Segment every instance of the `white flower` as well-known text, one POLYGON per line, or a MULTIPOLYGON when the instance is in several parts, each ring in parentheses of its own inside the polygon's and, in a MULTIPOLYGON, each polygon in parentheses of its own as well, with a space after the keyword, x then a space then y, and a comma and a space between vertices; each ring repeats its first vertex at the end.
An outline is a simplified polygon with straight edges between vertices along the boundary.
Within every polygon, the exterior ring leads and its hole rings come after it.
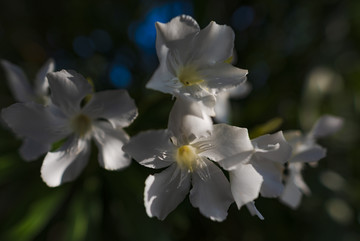
MULTIPOLYGON (((29 102, 34 101, 44 105, 48 105, 50 101, 49 93, 48 86, 49 88, 48 80, 46 76, 48 72, 53 72, 55 67, 54 59, 49 59, 41 68, 38 72, 35 79, 34 87, 31 86, 26 76, 21 68, 5 60, 1 60, 1 64, 4 68, 7 79, 8 85, 15 99, 20 102, 29 102)), ((22 158, 27 161, 34 160, 36 159, 48 150, 50 147, 48 144, 40 143, 36 141, 29 138, 25 138, 21 147, 19 151, 22 158)))
POLYGON ((186 138, 174 136, 170 130, 154 130, 143 132, 134 137, 132 137, 128 144, 124 145, 123 150, 144 166, 157 169, 167 168, 159 173, 149 176, 145 183, 144 201, 147 213, 150 217, 154 216, 162 220, 183 201, 190 189, 190 201, 194 207, 198 207, 203 215, 215 221, 222 221, 226 218, 228 208, 233 201, 229 182, 220 168, 211 161, 219 161, 227 157, 237 154, 237 145, 246 141, 242 140, 248 138, 243 129, 222 124, 214 125, 211 135, 192 138, 186 138))
POLYGON ((305 163, 314 163, 326 156, 326 149, 316 143, 317 138, 325 137, 334 133, 340 129, 343 123, 342 118, 328 115, 325 115, 317 121, 311 131, 304 135, 299 131, 290 131, 285 133, 286 140, 290 143, 293 148, 292 155, 288 164, 287 176, 285 176, 286 186, 280 198, 282 202, 293 208, 298 207, 301 201, 302 193, 310 194, 310 190, 303 180, 301 173, 305 163))
MULTIPOLYGON (((241 142, 236 143, 238 152, 237 154, 218 162, 224 169, 229 171, 231 188, 235 201, 239 209, 246 204, 250 212, 254 215, 258 215, 262 220, 263 218, 254 206, 253 201, 258 197, 259 193, 265 197, 278 197, 282 192, 283 188, 282 179, 283 165, 289 158, 291 154, 291 147, 285 140, 281 131, 274 134, 269 134, 256 138, 251 141, 247 138, 243 138, 241 142)), ((243 136, 248 136, 247 130, 243 128, 240 129, 244 132, 243 136)))
POLYGON ((168 129, 170 129, 173 135, 182 140, 182 142, 190 142, 195 139, 201 137, 210 135, 213 129, 213 123, 211 118, 208 114, 209 109, 205 105, 203 101, 193 101, 190 97, 178 95, 169 115, 168 129))
POLYGON ((14 98, 19 102, 27 102, 34 101, 46 105, 49 103, 49 94, 48 90, 49 84, 46 76, 48 72, 53 72, 55 67, 54 59, 49 59, 41 68, 38 72, 35 79, 34 87, 31 86, 26 76, 21 68, 5 60, 1 60, 1 64, 5 71, 9 87, 12 93, 14 98))
POLYGON ((234 33, 230 27, 212 22, 205 28, 200 30, 199 26, 193 17, 182 15, 174 18, 166 24, 157 22, 156 27, 157 32, 156 47, 160 65, 147 84, 147 88, 158 90, 166 93, 175 94, 188 95, 197 100, 208 100, 214 104, 213 98, 220 92, 234 87, 244 82, 246 79, 247 70, 237 68, 226 62, 233 54, 234 42, 234 33))
MULTIPOLYGON (((41 176, 48 185, 53 187, 72 180, 78 176, 87 163, 90 153, 91 137, 99 148, 99 161, 101 166, 109 170, 115 170, 123 168, 129 165, 131 159, 121 150, 122 145, 130 138, 121 128, 129 125, 138 114, 134 102, 124 90, 110 90, 92 94, 92 86, 79 73, 63 70, 58 72, 54 72, 47 75, 51 92, 51 105, 45 106, 32 102, 14 104, 2 111, 2 117, 15 133, 22 137, 29 138, 38 142, 46 144, 49 148, 52 143, 66 139, 64 144, 57 150, 46 154, 41 170, 41 176), (91 94, 91 99, 87 102, 83 100, 91 94)), ((34 150, 29 149, 28 152, 45 152, 49 150, 38 150, 35 146, 34 150)))

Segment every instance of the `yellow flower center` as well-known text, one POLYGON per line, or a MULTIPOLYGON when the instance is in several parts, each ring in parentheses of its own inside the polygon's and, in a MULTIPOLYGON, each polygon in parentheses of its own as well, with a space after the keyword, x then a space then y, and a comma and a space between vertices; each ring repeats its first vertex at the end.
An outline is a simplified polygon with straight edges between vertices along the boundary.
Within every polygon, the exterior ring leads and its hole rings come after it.
POLYGON ((197 154, 196 148, 195 148, 190 145, 183 145, 177 149, 176 156, 176 160, 178 164, 181 168, 185 168, 192 172, 198 165, 199 156, 197 154))
POLYGON ((198 84, 204 81, 199 74, 196 68, 192 66, 188 65, 181 67, 177 75, 178 78, 181 83, 186 86, 191 86, 197 84, 198 84))
POLYGON ((83 137, 87 135, 91 129, 92 128, 92 124, 91 119, 87 116, 83 114, 79 114, 73 118, 71 122, 71 126, 74 131, 78 136, 83 137))

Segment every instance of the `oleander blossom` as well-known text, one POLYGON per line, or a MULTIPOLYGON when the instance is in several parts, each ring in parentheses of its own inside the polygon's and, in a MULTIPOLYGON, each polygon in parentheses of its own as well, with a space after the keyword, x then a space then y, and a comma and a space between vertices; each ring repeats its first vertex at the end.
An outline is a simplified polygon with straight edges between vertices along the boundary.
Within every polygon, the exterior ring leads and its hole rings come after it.
POLYGON ((232 57, 234 46, 234 32, 229 26, 223 25, 219 25, 213 21, 205 28, 201 30, 197 22, 191 16, 182 15, 174 18, 169 23, 156 23, 157 36, 156 41, 156 49, 160 64, 148 83, 146 87, 166 93, 175 94, 187 95, 196 100, 203 100, 205 105, 212 110, 212 115, 216 115, 213 111, 215 97, 219 92, 230 89, 246 81, 247 70, 242 69, 232 66, 227 60, 232 57))
POLYGON ((122 129, 130 124, 137 115, 137 110, 134 102, 125 90, 111 90, 93 93, 92 87, 84 77, 74 71, 63 70, 58 72, 54 72, 47 75, 51 92, 51 104, 47 107, 34 102, 18 103, 2 110, 2 117, 12 130, 21 137, 34 140, 48 146, 47 150, 36 148, 27 151, 43 154, 50 150, 51 145, 56 142, 64 142, 59 148, 46 154, 41 170, 41 177, 48 186, 54 187, 75 179, 82 171, 89 160, 91 139, 93 139, 99 150, 98 160, 101 166, 108 170, 118 170, 130 165, 130 159, 121 149, 122 145, 130 138, 122 129))
MULTIPOLYGON (((32 87, 28 79, 21 68, 17 65, 13 64, 6 60, 1 60, 1 64, 4 68, 8 85, 13 96, 16 101, 21 102, 30 102, 34 101, 40 104, 47 105, 50 103, 49 88, 48 80, 46 76, 48 72, 53 72, 55 67, 55 63, 53 59, 49 59, 40 69, 37 73, 32 87)), ((37 149, 42 149, 45 153, 48 148, 48 144, 43 144, 29 138, 24 138, 23 143, 19 150, 20 155, 23 159, 27 161, 31 161, 37 159, 42 154, 35 153, 30 150, 37 149)))
MULTIPOLYGON (((236 143, 237 154, 224 159, 219 162, 220 166, 229 172, 230 181, 232 194, 239 209, 245 204, 252 215, 257 215, 261 220, 263 217, 254 205, 254 201, 259 195, 270 198, 278 197, 282 192, 284 187, 282 181, 283 165, 289 158, 291 154, 291 147, 286 141, 281 131, 271 134, 269 134, 258 137, 250 141, 250 138, 242 138, 241 141, 236 143)), ((244 137, 249 135, 246 128, 232 127, 234 132, 241 132, 244 137)))
POLYGON ((286 175, 284 176, 285 182, 285 188, 280 197, 281 201, 292 208, 297 208, 301 202, 302 194, 310 194, 310 190, 304 181, 301 173, 304 166, 307 163, 314 165, 318 161, 326 156, 326 149, 316 143, 316 140, 333 134, 341 128, 343 124, 343 119, 339 117, 329 115, 325 115, 318 119, 318 120, 313 127, 308 133, 303 134, 299 131, 289 131, 285 132, 285 138, 290 143, 293 148, 292 154, 289 160, 286 175))
POLYGON ((142 165, 150 168, 159 169, 165 168, 164 170, 148 177, 145 182, 144 202, 148 216, 158 218, 162 220, 181 203, 190 191, 190 201, 193 206, 198 208, 203 215, 215 221, 222 221, 226 218, 228 208, 234 200, 232 196, 229 182, 223 172, 213 161, 217 162, 227 157, 237 154, 237 146, 248 136, 225 124, 212 125, 211 119, 201 113, 201 103, 190 101, 186 99, 179 98, 174 105, 169 118, 169 128, 164 130, 151 130, 142 132, 131 138, 129 142, 123 146, 123 150, 131 156, 142 165), (185 127, 192 124, 192 127, 185 127))

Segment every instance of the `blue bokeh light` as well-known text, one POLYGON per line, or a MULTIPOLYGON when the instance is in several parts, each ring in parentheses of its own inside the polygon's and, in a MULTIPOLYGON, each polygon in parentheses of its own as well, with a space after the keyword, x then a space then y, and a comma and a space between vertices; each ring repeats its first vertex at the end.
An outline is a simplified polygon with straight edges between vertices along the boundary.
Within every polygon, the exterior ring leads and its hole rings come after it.
POLYGON ((167 3, 154 7, 148 12, 143 20, 132 24, 129 28, 129 33, 130 37, 137 45, 140 49, 147 53, 151 54, 155 54, 155 44, 156 34, 155 23, 156 21, 163 22, 169 22, 172 18, 182 14, 193 15, 193 7, 191 2, 185 1, 176 1, 167 3))
POLYGON ((120 88, 124 88, 128 87, 131 83, 132 79, 132 75, 130 71, 125 65, 119 64, 114 64, 111 68, 109 73, 111 82, 115 87, 120 88))
POLYGON ((84 36, 79 36, 75 38, 73 42, 73 48, 76 54, 81 57, 83 58, 87 58, 92 56, 94 53, 94 45, 93 41, 89 38, 84 36))
POLYGON ((232 25, 236 30, 241 31, 246 29, 251 25, 254 20, 255 14, 253 8, 249 6, 242 6, 235 11, 232 16, 232 25))

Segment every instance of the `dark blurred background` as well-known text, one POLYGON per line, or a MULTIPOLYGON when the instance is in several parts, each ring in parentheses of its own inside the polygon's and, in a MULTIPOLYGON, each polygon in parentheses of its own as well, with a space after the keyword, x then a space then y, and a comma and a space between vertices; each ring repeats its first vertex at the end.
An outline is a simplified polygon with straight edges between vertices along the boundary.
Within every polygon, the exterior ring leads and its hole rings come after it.
MULTIPOLYGON (((230 208, 227 220, 221 223, 212 222, 201 215, 198 210, 192 207, 187 199, 163 221, 147 217, 143 203, 144 180, 152 171, 133 162, 129 168, 118 172, 111 172, 98 167, 95 147, 88 166, 77 180, 57 188, 48 188, 40 178, 41 158, 33 162, 26 162, 21 159, 17 151, 22 143, 3 124, 0 132, 0 240, 49 240, 53 241, 76 240, 212 240, 219 241, 240 240, 253 241, 324 240, 351 241, 360 240, 360 153, 359 126, 360 92, 360 1, 354 0, 342 1, 337 0, 299 1, 282 0, 264 1, 206 0, 182 1, 120 1, 110 0, 100 1, 90 0, 58 1, 32 0, 0 0, 0 57, 20 66, 32 82, 38 70, 49 57, 56 61, 56 70, 73 69, 92 80, 97 91, 108 89, 125 88, 135 100, 139 110, 139 116, 126 131, 132 136, 143 130, 166 128, 168 115, 173 103, 172 96, 144 88, 146 83, 158 64, 155 48, 155 21, 166 22, 177 15, 185 13, 194 17, 203 29, 211 20, 229 25, 235 30, 236 66, 249 70, 248 80, 252 87, 251 93, 245 98, 231 100, 232 113, 230 124, 248 128, 252 133, 265 123, 275 118, 282 119, 281 130, 300 129, 307 132, 321 114, 332 114, 345 118, 344 128, 333 136, 319 141, 328 150, 327 157, 320 161, 318 167, 305 167, 304 178, 313 193, 309 196, 304 196, 301 205, 296 211, 273 199, 259 198, 255 203, 265 217, 264 222, 250 215, 245 207, 238 211, 234 204, 230 208)), ((3 68, 0 72, 0 109, 15 103, 7 85, 3 68)))

